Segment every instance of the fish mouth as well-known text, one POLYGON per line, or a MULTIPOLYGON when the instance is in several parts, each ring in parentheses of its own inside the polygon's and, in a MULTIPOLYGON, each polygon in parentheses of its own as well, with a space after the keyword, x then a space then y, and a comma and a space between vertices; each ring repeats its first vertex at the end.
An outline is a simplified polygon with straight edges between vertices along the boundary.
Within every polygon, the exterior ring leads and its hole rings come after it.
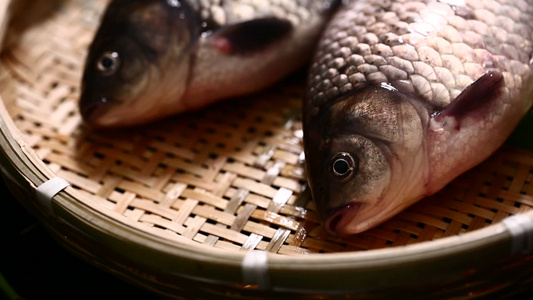
POLYGON ((327 219, 325 223, 325 227, 328 232, 332 234, 336 235, 340 237, 347 237, 353 234, 348 230, 348 226, 356 216, 360 210, 362 203, 350 203, 339 208, 335 209, 328 213, 329 217, 327 219))
POLYGON ((121 118, 119 116, 113 117, 111 113, 114 109, 121 102, 116 100, 111 100, 105 97, 101 97, 96 101, 81 101, 80 110, 81 115, 83 120, 92 127, 96 128, 116 126, 120 121, 121 118))
POLYGON ((108 100, 103 100, 105 101, 97 102, 85 103, 80 106, 80 112, 82 117, 85 122, 92 126, 98 126, 100 122, 99 121, 104 114, 109 110, 108 105, 102 105, 108 100))

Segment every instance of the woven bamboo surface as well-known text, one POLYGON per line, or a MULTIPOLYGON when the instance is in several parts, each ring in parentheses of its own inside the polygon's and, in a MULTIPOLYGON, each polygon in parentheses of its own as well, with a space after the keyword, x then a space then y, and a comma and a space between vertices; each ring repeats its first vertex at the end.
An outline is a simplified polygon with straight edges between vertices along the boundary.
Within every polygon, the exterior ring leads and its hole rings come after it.
POLYGON ((53 172, 73 184, 79 198, 113 217, 118 213, 138 224, 141 229, 180 242, 193 242, 227 250, 256 249, 282 254, 297 255, 313 253, 368 250, 423 242, 475 230, 500 221, 510 215, 530 210, 533 206, 533 152, 504 147, 484 163, 461 176, 436 195, 423 200, 377 228, 345 240, 327 235, 320 225, 313 204, 305 188, 300 116, 303 82, 298 75, 264 92, 248 97, 226 101, 200 111, 172 117, 150 125, 120 130, 94 131, 82 124, 77 108, 80 79, 87 47, 93 36, 104 1, 57 1, 60 6, 50 5, 45 9, 54 9, 54 13, 39 13, 39 19, 29 13, 18 18, 10 27, 1 57, 0 92, 11 117, 29 145, 53 172))

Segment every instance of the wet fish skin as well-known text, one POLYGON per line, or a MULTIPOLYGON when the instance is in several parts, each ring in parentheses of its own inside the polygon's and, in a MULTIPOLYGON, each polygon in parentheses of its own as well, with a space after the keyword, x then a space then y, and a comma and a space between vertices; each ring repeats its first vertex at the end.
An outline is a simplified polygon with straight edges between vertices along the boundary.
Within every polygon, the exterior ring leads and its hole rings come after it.
POLYGON ((304 145, 307 162, 307 175, 313 197, 328 231, 341 236, 355 234, 376 226, 422 198, 436 192, 454 178, 485 159, 499 147, 532 105, 531 57, 533 53, 533 1, 498 1, 492 0, 438 1, 412 0, 394 1, 361 0, 353 1, 337 13, 328 25, 320 42, 310 71, 304 109, 304 145))
POLYGON ((80 108, 83 119, 93 127, 115 127, 141 124, 188 110, 201 108, 216 100, 251 93, 272 84, 305 62, 310 56, 322 28, 339 0, 300 0, 266 1, 244 0, 237 1, 163 0, 113 0, 108 7, 89 51, 82 81, 80 108))

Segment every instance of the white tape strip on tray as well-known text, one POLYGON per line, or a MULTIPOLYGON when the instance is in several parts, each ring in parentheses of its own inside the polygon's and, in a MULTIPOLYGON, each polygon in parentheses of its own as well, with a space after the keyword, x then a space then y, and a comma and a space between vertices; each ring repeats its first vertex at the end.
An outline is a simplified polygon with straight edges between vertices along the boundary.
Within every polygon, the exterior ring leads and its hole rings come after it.
POLYGON ((532 252, 533 248, 533 216, 526 215, 522 214, 518 214, 504 219, 502 222, 507 229, 510 233, 512 237, 512 248, 511 250, 513 254, 528 254, 532 252))
POLYGON ((257 285, 261 289, 268 289, 270 286, 270 280, 268 272, 268 257, 266 252, 260 251, 249 251, 245 256, 242 262, 241 268, 242 266, 243 281, 244 283, 257 285))
POLYGON ((53 211, 52 206, 52 198, 61 191, 70 185, 65 179, 59 177, 55 177, 43 183, 36 188, 36 195, 37 199, 41 204, 45 206, 51 211, 53 211))

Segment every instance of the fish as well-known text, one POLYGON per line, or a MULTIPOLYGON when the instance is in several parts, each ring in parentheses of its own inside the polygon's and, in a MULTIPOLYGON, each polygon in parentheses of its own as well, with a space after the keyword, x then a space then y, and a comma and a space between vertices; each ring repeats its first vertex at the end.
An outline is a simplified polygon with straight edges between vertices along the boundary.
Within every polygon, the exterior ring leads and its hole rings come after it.
POLYGON ((313 199, 324 226, 329 233, 343 237, 349 237, 379 225, 421 199, 436 193, 457 176, 480 163, 502 145, 521 119, 532 108, 533 0, 488 0, 359 0, 348 3, 339 9, 328 24, 319 43, 309 72, 303 107, 304 150, 306 159, 306 175, 313 199))
POLYGON ((217 100, 249 94, 269 86, 304 64, 311 57, 318 38, 331 14, 338 6, 339 0, 285 0, 281 1, 231 0, 112 0, 104 13, 99 27, 89 48, 83 73, 80 92, 79 110, 85 123, 95 128, 122 127, 142 124, 190 110, 200 109, 217 100))

